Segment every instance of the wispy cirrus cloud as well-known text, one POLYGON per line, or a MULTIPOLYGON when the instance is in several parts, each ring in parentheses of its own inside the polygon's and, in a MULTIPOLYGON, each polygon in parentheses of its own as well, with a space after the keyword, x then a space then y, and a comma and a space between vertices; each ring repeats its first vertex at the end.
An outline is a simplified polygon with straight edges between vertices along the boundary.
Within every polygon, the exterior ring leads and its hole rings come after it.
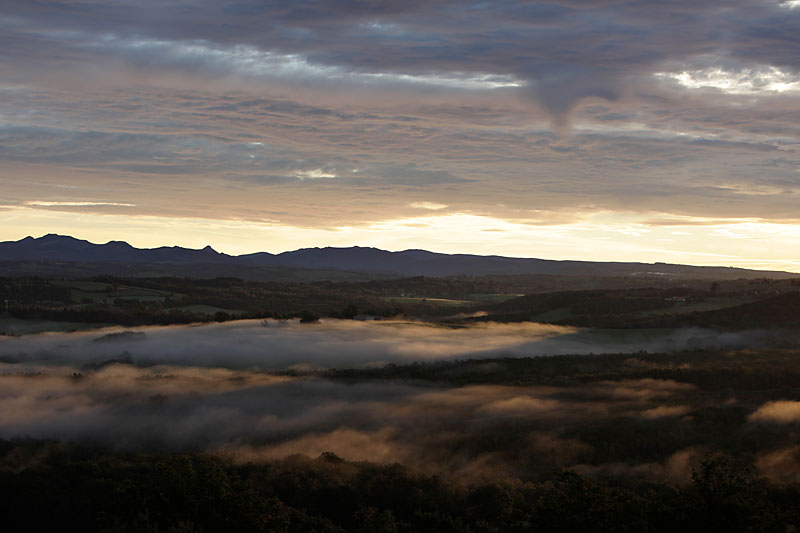
POLYGON ((25 205, 40 207, 135 207, 135 204, 114 202, 98 202, 76 201, 30 201, 25 203, 25 205))

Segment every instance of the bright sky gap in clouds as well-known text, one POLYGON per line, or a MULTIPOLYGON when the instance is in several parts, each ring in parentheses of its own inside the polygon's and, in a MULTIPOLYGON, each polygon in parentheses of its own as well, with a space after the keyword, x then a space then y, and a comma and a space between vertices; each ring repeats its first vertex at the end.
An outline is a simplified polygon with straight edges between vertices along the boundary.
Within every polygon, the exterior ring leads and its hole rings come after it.
POLYGON ((126 240, 137 246, 184 245, 237 253, 351 245, 565 259, 654 261, 800 270, 800 49, 800 12, 795 1, 657 2, 391 2, 369 3, 328 0, 292 3, 249 0, 32 2, 8 0, 0 15, 0 241, 57 232, 97 241, 126 240))

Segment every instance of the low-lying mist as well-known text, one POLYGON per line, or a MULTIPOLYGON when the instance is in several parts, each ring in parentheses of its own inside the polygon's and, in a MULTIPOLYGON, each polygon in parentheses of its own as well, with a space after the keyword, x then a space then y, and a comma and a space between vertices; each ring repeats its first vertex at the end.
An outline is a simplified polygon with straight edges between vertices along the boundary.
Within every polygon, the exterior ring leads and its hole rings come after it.
POLYGON ((96 443, 132 451, 195 450, 224 454, 236 461, 266 461, 297 453, 315 456, 328 451, 350 460, 398 462, 430 472, 475 481, 500 477, 536 478, 562 466, 595 475, 618 475, 679 483, 688 482, 691 469, 710 447, 709 435, 724 443, 731 440, 723 431, 709 431, 710 423, 742 435, 742 446, 749 446, 748 432, 765 432, 773 442, 756 464, 766 472, 778 472, 796 457, 781 439, 800 419, 796 400, 739 406, 734 396, 711 397, 693 384, 681 382, 678 366, 673 377, 608 379, 602 372, 588 380, 584 370, 556 386, 476 384, 455 387, 428 382, 374 381, 344 382, 318 378, 315 373, 269 373, 286 369, 370 367, 387 363, 510 356, 682 350, 687 348, 734 347, 775 340, 766 332, 719 333, 708 330, 588 330, 536 324, 482 324, 465 328, 420 323, 328 320, 315 324, 275 321, 242 321, 200 326, 147 327, 129 331, 119 328, 70 333, 50 333, 0 339, 0 438, 29 437, 96 443))
MULTIPOLYGON (((316 456, 329 451, 347 459, 402 463, 427 471, 476 481, 500 476, 529 477, 563 466, 578 466, 592 459, 593 445, 564 430, 603 418, 626 417, 646 422, 655 418, 678 419, 686 414, 680 398, 695 387, 668 380, 637 380, 597 383, 572 389, 536 386, 519 387, 480 385, 450 388, 400 383, 345 383, 215 368, 160 366, 141 368, 126 364, 110 364, 99 370, 82 373, 64 366, 29 367, 24 371, 16 364, 0 364, 0 385, 4 407, 0 415, 0 438, 24 436, 103 444, 127 451, 200 450, 225 454, 237 461, 265 461, 299 453, 316 456)), ((665 467, 650 466, 651 470, 663 473, 665 467)))
POLYGON ((739 348, 773 343, 786 335, 761 331, 723 333, 695 328, 676 330, 594 330, 533 323, 503 324, 488 323, 464 327, 453 327, 415 322, 393 321, 364 322, 344 320, 325 320, 318 324, 301 324, 297 321, 267 321, 244 320, 218 324, 137 328, 136 334, 116 328, 70 333, 47 333, 0 339, 0 361, 20 363, 79 364, 101 364, 108 361, 124 361, 140 366, 159 364, 200 366, 236 369, 339 368, 423 360, 600 353, 665 352, 688 349, 739 348))

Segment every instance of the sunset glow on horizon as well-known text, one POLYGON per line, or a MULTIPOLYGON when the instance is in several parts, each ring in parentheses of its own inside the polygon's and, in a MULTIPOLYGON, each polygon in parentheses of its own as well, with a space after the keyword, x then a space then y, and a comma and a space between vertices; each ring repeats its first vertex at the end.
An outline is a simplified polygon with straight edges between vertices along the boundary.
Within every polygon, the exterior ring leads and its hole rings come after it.
POLYGON ((800 271, 800 57, 795 46, 800 14, 794 2, 756 0, 733 3, 583 3, 567 0, 548 3, 353 3, 334 0, 305 4, 241 1, 105 2, 10 1, 0 16, 4 52, 0 67, 0 241, 56 233, 100 243, 121 239, 137 247, 182 246, 236 254, 329 246, 370 246, 388 250, 423 249, 437 252, 573 260, 659 262, 800 271))

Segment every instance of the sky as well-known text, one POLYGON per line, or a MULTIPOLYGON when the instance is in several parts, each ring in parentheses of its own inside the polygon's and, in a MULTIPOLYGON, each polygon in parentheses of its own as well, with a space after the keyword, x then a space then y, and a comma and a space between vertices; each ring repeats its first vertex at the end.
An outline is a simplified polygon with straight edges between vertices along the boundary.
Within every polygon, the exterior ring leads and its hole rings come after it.
POLYGON ((275 252, 315 246, 360 246, 563 259, 618 260, 800 270, 800 0, 691 1, 595 0, 461 2, 307 0, 274 2, 266 0, 4 0, 0 18, 0 241, 58 232, 97 242, 123 239, 138 247, 210 245, 224 253, 275 252))

